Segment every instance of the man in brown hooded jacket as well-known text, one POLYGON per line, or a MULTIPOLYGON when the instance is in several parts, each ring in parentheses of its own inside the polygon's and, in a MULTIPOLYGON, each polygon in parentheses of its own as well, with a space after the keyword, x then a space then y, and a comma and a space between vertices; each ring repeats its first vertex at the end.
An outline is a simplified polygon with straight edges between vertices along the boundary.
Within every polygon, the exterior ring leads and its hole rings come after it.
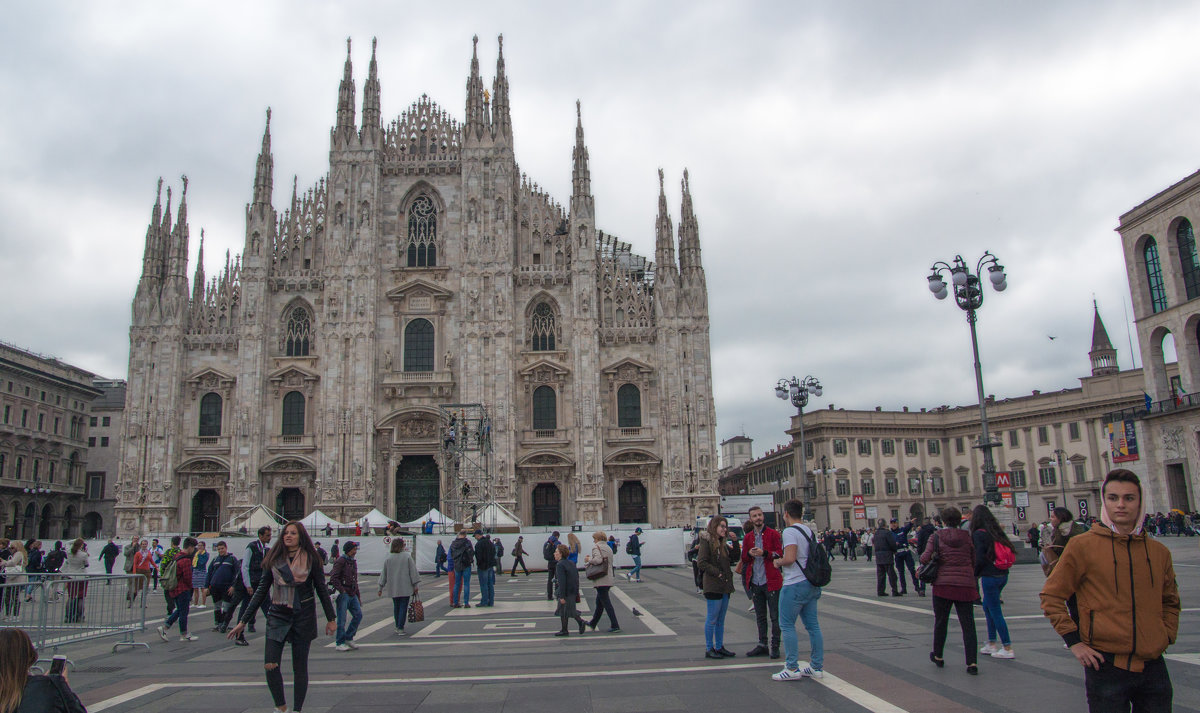
POLYGON ((1170 711, 1173 691, 1162 653, 1176 640, 1181 606, 1170 552, 1160 543, 1147 537, 1142 528, 1144 506, 1139 478, 1129 470, 1117 469, 1107 475, 1101 491, 1103 505, 1101 521, 1087 532, 1071 538, 1041 591, 1041 607, 1085 671, 1085 691, 1091 713, 1114 711, 1170 711), (1066 601, 1074 594, 1078 598, 1078 625, 1069 614, 1066 601))

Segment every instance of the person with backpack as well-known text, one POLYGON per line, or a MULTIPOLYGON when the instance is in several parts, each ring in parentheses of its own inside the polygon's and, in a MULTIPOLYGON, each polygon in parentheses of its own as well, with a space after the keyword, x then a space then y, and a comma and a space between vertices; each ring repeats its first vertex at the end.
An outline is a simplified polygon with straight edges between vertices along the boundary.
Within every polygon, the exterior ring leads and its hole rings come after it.
POLYGON ((504 567, 502 562, 502 558, 505 552, 504 546, 502 542, 499 538, 494 538, 493 542, 495 549, 495 564, 496 562, 495 573, 496 577, 502 576, 504 567))
MULTIPOLYGON (((241 563, 241 581, 244 592, 239 609, 238 619, 241 620, 249 608, 251 598, 258 588, 264 572, 262 563, 268 551, 272 533, 272 527, 264 525, 259 528, 257 532, 258 538, 247 545, 241 563)), ((252 633, 256 632, 256 615, 252 612, 249 617, 248 626, 243 628, 252 633)), ((235 644, 244 645, 244 635, 240 631, 235 644)), ((335 561, 338 556, 336 540, 333 555, 335 561)))
POLYGON ((165 559, 160 576, 164 590, 174 601, 173 610, 162 626, 157 627, 158 634, 165 643, 168 639, 167 633, 175 622, 179 621, 180 641, 195 641, 199 638, 188 632, 188 616, 193 589, 192 568, 192 559, 196 550, 197 542, 195 538, 189 537, 182 542, 183 546, 172 559, 165 559))
POLYGON ((548 578, 547 581, 547 600, 552 601, 554 597, 555 574, 557 563, 555 557, 555 553, 558 545, 561 544, 558 531, 553 531, 543 546, 543 557, 546 562, 548 578))
MULTIPOLYGON (((157 564, 159 569, 159 581, 163 579, 166 566, 173 562, 180 552, 181 536, 176 535, 171 538, 171 545, 161 554, 161 558, 157 564)), ((164 582, 163 585, 163 593, 166 604, 167 615, 173 614, 176 604, 175 599, 169 592, 170 586, 164 582)))
POLYGON ((772 676, 773 680, 782 681, 796 680, 804 677, 823 678, 823 638, 818 619, 818 601, 822 592, 821 587, 828 583, 831 570, 824 549, 816 540, 813 529, 802 522, 803 504, 794 498, 784 504, 784 520, 787 526, 782 532, 783 556, 774 559, 773 565, 783 572, 783 584, 779 598, 780 623, 785 655, 785 667, 772 676), (810 662, 802 665, 798 658, 797 618, 801 619, 809 636, 811 649, 810 662))
POLYGON ((643 534, 643 530, 639 526, 630 537, 625 549, 626 553, 631 555, 634 565, 633 569, 625 575, 628 581, 641 583, 642 581, 640 574, 642 565, 641 557, 642 551, 642 543, 639 536, 643 534))
POLYGON ((437 540, 434 561, 435 559, 435 578, 442 576, 443 572, 448 574, 449 570, 446 566, 448 558, 447 552, 441 540, 437 540))
POLYGON ((735 538, 731 543, 727 519, 718 515, 711 518, 705 530, 701 532, 697 562, 703 574, 703 590, 707 605, 705 625, 706 658, 717 659, 736 657, 735 653, 724 647, 724 623, 731 595, 734 591, 732 562, 740 559, 740 549, 735 538))
POLYGON ((1015 561, 1015 551, 1010 541, 990 509, 982 504, 975 507, 971 515, 970 524, 975 551, 975 574, 979 579, 982 595, 982 602, 987 624, 987 642, 979 652, 1000 659, 1011 659, 1015 658, 1007 625, 1004 617, 1000 600, 1002 591, 1008 580, 1008 570, 1015 561), (997 636, 1001 645, 997 647, 997 636))
POLYGON ((933 633, 933 648, 930 654, 930 661, 940 668, 944 666, 944 649, 948 631, 949 614, 952 608, 956 611, 962 633, 967 674, 977 675, 977 635, 972 603, 979 597, 975 576, 975 550, 971 534, 959 528, 963 513, 953 505, 943 510, 941 517, 946 526, 929 536, 920 555, 920 561, 924 566, 936 560, 937 574, 932 586, 932 604, 935 617, 933 633))
POLYGON ((474 559, 474 550, 467 536, 467 529, 462 529, 451 544, 449 556, 452 563, 455 578, 453 595, 451 599, 451 608, 470 608, 470 578, 472 566, 474 559))
MULTIPOLYGON (((42 563, 42 572, 48 574, 59 574, 68 557, 61 540, 55 542, 53 548, 44 557, 42 563)), ((62 578, 58 577, 45 578, 50 582, 49 588, 55 601, 61 599, 63 591, 62 578)))

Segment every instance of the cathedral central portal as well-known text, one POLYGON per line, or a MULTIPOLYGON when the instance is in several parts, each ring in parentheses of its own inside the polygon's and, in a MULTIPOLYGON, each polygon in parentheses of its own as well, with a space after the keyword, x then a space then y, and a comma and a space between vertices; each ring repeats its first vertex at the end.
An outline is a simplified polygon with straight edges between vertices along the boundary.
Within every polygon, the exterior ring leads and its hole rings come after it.
POLYGON ((440 499, 440 476, 438 467, 433 455, 408 455, 403 458, 395 473, 395 518, 401 522, 410 522, 422 516, 431 509, 439 507, 440 499))

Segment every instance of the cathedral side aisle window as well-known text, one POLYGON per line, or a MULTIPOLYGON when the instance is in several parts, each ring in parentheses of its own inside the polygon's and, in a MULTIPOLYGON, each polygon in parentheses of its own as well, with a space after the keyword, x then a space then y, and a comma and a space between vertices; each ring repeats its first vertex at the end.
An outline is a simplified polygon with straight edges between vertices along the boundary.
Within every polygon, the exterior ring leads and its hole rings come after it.
POLYGON ((408 211, 408 232, 407 267, 435 267, 437 263, 437 214, 435 205, 428 196, 422 195, 414 200, 408 211))
POLYGON ((555 351, 555 316, 549 305, 543 302, 537 305, 533 312, 531 323, 532 351, 555 351))
POLYGON ((286 322, 285 352, 288 357, 308 356, 311 336, 311 317, 306 307, 298 305, 290 310, 286 322))

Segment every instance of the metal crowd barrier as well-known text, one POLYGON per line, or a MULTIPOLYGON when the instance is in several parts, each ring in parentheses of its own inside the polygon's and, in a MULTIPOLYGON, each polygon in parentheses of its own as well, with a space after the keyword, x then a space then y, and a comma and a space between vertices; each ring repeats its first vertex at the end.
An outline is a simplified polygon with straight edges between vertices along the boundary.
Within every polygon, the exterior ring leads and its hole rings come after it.
POLYGON ((9 573, 5 584, 0 584, 0 628, 22 628, 27 632, 43 658, 48 651, 56 654, 59 647, 112 636, 122 637, 111 649, 114 653, 122 646, 150 648, 147 644, 134 641, 135 634, 145 631, 147 596, 162 595, 150 589, 149 580, 140 575, 69 574, 51 573, 43 574, 9 573))

